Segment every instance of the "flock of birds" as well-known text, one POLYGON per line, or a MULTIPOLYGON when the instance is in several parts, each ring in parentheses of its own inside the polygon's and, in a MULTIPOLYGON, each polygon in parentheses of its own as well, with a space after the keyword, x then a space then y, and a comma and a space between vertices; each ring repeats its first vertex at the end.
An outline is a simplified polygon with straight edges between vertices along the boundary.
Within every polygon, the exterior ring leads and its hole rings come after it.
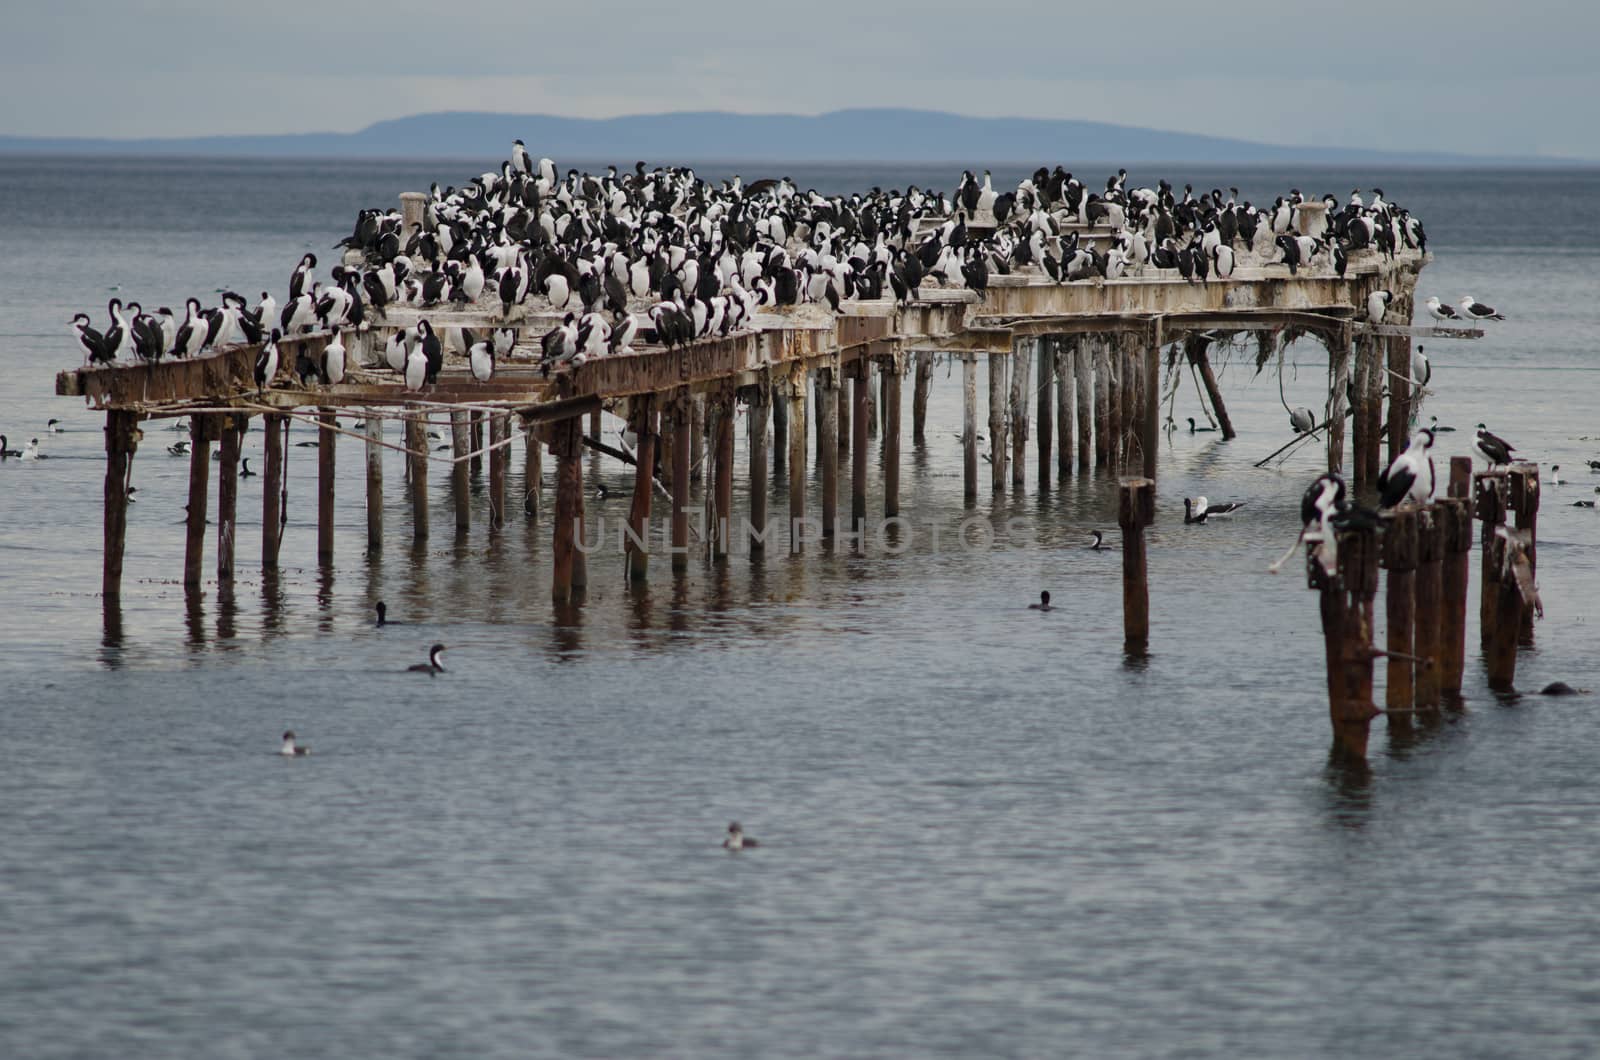
POLYGON ((511 318, 531 298, 561 321, 537 337, 538 360, 545 373, 650 342, 672 347, 744 328, 761 307, 892 298, 902 304, 916 300, 925 283, 984 291, 992 275, 1030 272, 1060 284, 1168 273, 1196 283, 1231 277, 1239 265, 1272 263, 1344 273, 1350 252, 1371 248, 1391 256, 1401 247, 1426 249, 1422 222, 1374 188, 1369 200, 1357 189, 1344 204, 1326 195, 1327 230, 1315 238, 1297 234, 1296 213, 1307 200, 1297 188, 1259 209, 1234 190, 1130 186, 1122 169, 1094 189, 1061 167, 1040 167, 1010 190, 996 192, 990 174, 963 173, 953 195, 912 187, 842 196, 801 189, 789 178, 709 183, 685 167, 560 174, 553 159, 534 159, 518 139, 509 159, 458 188, 431 187, 419 228, 409 234, 398 209, 359 210, 352 233, 335 245, 345 256, 319 280, 317 255, 306 253, 293 269, 283 303, 264 290, 255 302, 229 290, 213 308, 189 297, 182 320, 166 305, 147 313, 139 303, 110 299, 106 327, 96 328, 86 312, 75 315, 72 327, 87 363, 153 362, 235 343, 262 343, 255 374, 260 388, 278 376, 281 338, 325 331, 331 339, 321 356, 298 355, 294 370, 302 385, 337 385, 349 369, 344 334, 383 320, 390 307, 497 306, 506 324, 483 333, 433 327, 426 318, 393 333, 373 367, 388 367, 413 391, 436 383, 448 352, 463 355, 474 377, 484 381, 525 337, 511 318), (1080 239, 1080 233, 1102 231, 1104 249, 1080 239))

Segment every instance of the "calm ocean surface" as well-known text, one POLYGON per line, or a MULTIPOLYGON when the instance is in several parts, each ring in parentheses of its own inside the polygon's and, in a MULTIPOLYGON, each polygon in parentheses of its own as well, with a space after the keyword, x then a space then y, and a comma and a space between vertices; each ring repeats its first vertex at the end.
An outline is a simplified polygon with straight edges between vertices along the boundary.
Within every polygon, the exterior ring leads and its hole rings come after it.
MULTIPOLYGON (((1600 698, 1498 698, 1486 691, 1472 613, 1464 709, 1400 731, 1375 722, 1369 772, 1331 765, 1317 604, 1300 579, 1263 573, 1297 532, 1296 504, 1320 457, 1306 448, 1275 470, 1250 466, 1289 437, 1274 378, 1236 356, 1222 378, 1240 438, 1174 434, 1161 451, 1161 517, 1150 535, 1152 656, 1123 659, 1118 554, 1083 550, 1086 529, 1115 527, 1115 478, 1093 473, 1039 489, 1030 448, 1027 491, 961 506, 959 376, 935 381, 927 448, 906 447, 902 510, 918 527, 907 551, 699 562, 677 582, 659 561, 647 590, 628 592, 617 558, 592 555, 589 600, 575 618, 551 613, 548 519, 488 533, 486 481, 465 537, 450 527, 448 476, 434 473, 434 537, 413 551, 398 459, 386 464, 387 545, 366 556, 360 450, 340 445, 336 566, 315 567, 314 453, 292 448, 283 576, 265 583, 259 573, 260 478, 243 481, 237 586, 186 601, 180 583, 186 466, 153 423, 135 460, 123 601, 108 618, 99 590, 103 418, 53 394, 53 373, 80 362, 67 322, 80 307, 101 322, 109 296, 180 307, 186 293, 284 291, 294 260, 347 234, 356 209, 479 171, 467 164, 0 159, 0 428, 14 448, 39 435, 51 460, 0 468, 0 1054, 7 1057, 1026 1056, 1589 1056, 1600 1039, 1600 698), (1182 496, 1248 500, 1243 519, 1185 528, 1182 496), (434 639, 450 645, 451 674, 432 680, 403 672, 434 639), (968 517, 997 530, 992 548, 952 549, 948 540, 968 517), (764 844, 739 858, 717 848, 731 818, 764 844), (316 754, 288 763, 272 753, 290 726, 316 754), (369 619, 377 599, 409 625, 377 631, 369 619), (1059 610, 1025 610, 1046 587, 1059 610)), ((1524 689, 1558 679, 1600 690, 1600 514, 1569 506, 1600 483, 1585 461, 1600 458, 1598 173, 1165 169, 1133 173, 1135 183, 1236 184, 1259 204, 1293 184, 1313 194, 1376 185, 1424 218, 1436 256, 1417 293, 1479 297, 1511 316, 1479 343, 1435 341, 1429 414, 1462 430, 1441 438, 1441 455, 1464 452, 1480 419, 1574 483, 1545 489, 1539 547, 1546 616, 1518 669, 1524 689)), ((822 191, 955 182, 953 167, 778 167, 822 191)), ((1319 346, 1300 345, 1283 377, 1290 404, 1321 405, 1327 369, 1319 346)), ((632 476, 609 460, 585 468, 615 491, 590 516, 623 519, 632 476)), ((1199 414, 1187 383, 1176 415, 1199 414)))

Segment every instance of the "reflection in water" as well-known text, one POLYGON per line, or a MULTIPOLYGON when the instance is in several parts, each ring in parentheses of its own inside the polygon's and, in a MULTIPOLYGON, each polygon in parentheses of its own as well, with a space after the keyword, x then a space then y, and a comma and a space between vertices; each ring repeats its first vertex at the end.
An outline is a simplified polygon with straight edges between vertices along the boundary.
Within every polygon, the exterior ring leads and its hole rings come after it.
POLYGON ((281 574, 276 570, 263 571, 261 587, 262 605, 262 630, 264 639, 270 639, 282 633, 284 628, 285 606, 285 594, 281 580, 281 574))
POLYGON ((1360 829, 1366 825, 1372 806, 1372 769, 1366 760, 1352 757, 1335 745, 1330 750, 1324 774, 1328 787, 1330 816, 1334 822, 1347 828, 1360 829))
POLYGON ((320 632, 331 632, 333 628, 333 588, 335 580, 334 568, 330 566, 321 566, 317 572, 316 604, 319 616, 317 626, 320 632))
POLYGON ((583 628, 584 612, 581 599, 582 593, 574 589, 572 600, 565 603, 553 602, 552 644, 556 660, 565 662, 581 658, 583 651, 583 628))
POLYGON ((237 634, 237 622, 238 608, 234 588, 231 584, 219 584, 217 592, 217 639, 223 642, 233 640, 237 634))
POLYGON ((122 613, 120 595, 107 595, 103 600, 101 651, 99 657, 100 663, 108 669, 116 670, 120 668, 123 662, 123 649, 124 641, 122 613))
POLYGON ((628 604, 628 628, 631 640, 641 649, 652 650, 656 643, 651 635, 653 623, 653 600, 648 581, 630 581, 624 591, 628 604))
POLYGON ((204 622, 203 591, 199 585, 185 586, 185 625, 187 642, 192 649, 203 649, 207 641, 204 622))

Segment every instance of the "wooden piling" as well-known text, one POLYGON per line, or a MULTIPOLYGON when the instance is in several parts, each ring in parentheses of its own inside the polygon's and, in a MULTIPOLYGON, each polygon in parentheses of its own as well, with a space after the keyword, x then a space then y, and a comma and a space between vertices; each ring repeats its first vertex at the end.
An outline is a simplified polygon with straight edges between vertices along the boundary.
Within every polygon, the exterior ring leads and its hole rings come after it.
POLYGON ((964 502, 969 506, 976 501, 978 490, 977 418, 976 377, 977 371, 975 354, 967 353, 961 355, 963 371, 963 482, 964 502))
POLYGON ((1011 485, 1019 493, 1026 485, 1026 445, 1029 434, 1029 383, 1033 373, 1031 367, 1035 341, 1030 339, 1013 343, 1011 374, 1010 413, 1009 425, 1011 441, 1011 485))
POLYGON ((1436 709, 1440 706, 1442 675, 1442 634, 1444 626, 1443 571, 1445 513, 1441 503, 1422 508, 1419 512, 1417 526, 1417 566, 1415 578, 1415 612, 1413 652, 1420 661, 1415 664, 1415 706, 1419 709, 1436 709))
POLYGON ((542 444, 532 424, 524 427, 525 451, 524 482, 524 512, 526 516, 536 519, 539 514, 542 485, 542 444))
POLYGON ((1392 463, 1407 447, 1409 440, 1409 421, 1411 397, 1409 380, 1410 372, 1410 338, 1406 336, 1389 336, 1378 340, 1386 345, 1388 371, 1386 375, 1389 395, 1387 431, 1388 449, 1387 463, 1392 463))
POLYGON ((626 568, 630 581, 645 581, 648 573, 648 539, 653 496, 653 473, 656 449, 656 398, 651 394, 633 399, 630 406, 630 426, 637 438, 635 476, 628 520, 629 534, 625 536, 626 568))
POLYGON ((1125 651, 1135 654, 1144 654, 1148 647, 1149 631, 1149 605, 1147 563, 1144 529, 1154 521, 1155 483, 1147 478, 1132 478, 1120 481, 1118 520, 1122 533, 1123 565, 1123 596, 1125 651))
POLYGON ((105 444, 107 463, 103 491, 103 561, 102 594, 107 598, 119 598, 124 561, 127 518, 128 491, 132 458, 136 452, 141 433, 138 427, 139 417, 133 412, 114 410, 107 412, 105 428, 105 444))
POLYGON ((1382 538, 1382 562, 1388 573, 1386 595, 1387 644, 1386 707, 1390 709, 1410 709, 1414 700, 1413 632, 1416 621, 1416 573, 1418 557, 1418 514, 1416 508, 1407 506, 1395 511, 1382 538))
MULTIPOLYGON (((869 406, 872 387, 868 361, 862 360, 855 365, 852 381, 852 402, 854 447, 851 452, 852 464, 851 489, 851 526, 854 534, 863 535, 865 530, 867 497, 868 451, 866 440, 869 428, 870 411, 869 406)), ((860 549, 862 537, 857 536, 856 547, 860 549)))
POLYGON ((332 565, 334 553, 334 502, 335 498, 336 416, 334 409, 323 408, 319 410, 318 475, 318 563, 323 566, 332 565))
POLYGON ((564 604, 571 602, 574 587, 574 571, 582 486, 582 466, 581 419, 576 416, 554 423, 551 435, 551 452, 557 463, 555 513, 553 524, 553 565, 552 596, 555 603, 564 604))
POLYGON ((749 504, 750 551, 752 556, 764 553, 768 516, 768 422, 771 403, 769 390, 757 386, 747 407, 748 430, 749 504))
POLYGON ((1341 531, 1337 542, 1338 565, 1330 577, 1315 558, 1307 558, 1312 586, 1318 589, 1325 646, 1330 711, 1335 755, 1365 759, 1371 719, 1380 713, 1373 702, 1371 605, 1378 585, 1378 547, 1375 529, 1341 531))
POLYGON ((851 409, 849 389, 841 379, 834 379, 833 384, 835 394, 837 437, 837 448, 840 455, 848 455, 854 440, 851 436, 854 420, 851 409))
POLYGON ((788 482, 787 490, 789 525, 789 538, 791 555, 803 552, 803 525, 805 514, 806 488, 806 453, 807 449, 806 426, 807 387, 804 372, 799 372, 797 378, 790 382, 788 392, 790 407, 788 419, 792 429, 789 437, 788 482))
POLYGON ((1437 504, 1443 528, 1443 579, 1439 637, 1439 690, 1442 697, 1457 701, 1460 697, 1464 673, 1466 624, 1470 559, 1472 544, 1472 511, 1468 498, 1449 496, 1437 504))
MULTIPOLYGON (((601 408, 596 408, 589 414, 588 436, 599 442, 602 429, 602 412, 601 408)), ((477 469, 474 465, 474 475, 478 474, 477 469)), ((474 413, 475 418, 482 414, 474 413)), ((598 450, 595 455, 598 459, 598 450)))
POLYGON ((866 437, 870 439, 878 436, 880 427, 881 404, 883 381, 882 376, 873 362, 864 360, 863 369, 867 383, 867 410, 866 437))
POLYGON ((1090 337, 1080 337, 1074 340, 1073 364, 1075 396, 1075 416, 1077 439, 1077 465, 1080 471, 1089 469, 1094 460, 1093 438, 1095 393, 1093 380, 1094 342, 1090 337))
POLYGON ((1473 474, 1474 499, 1473 506, 1476 518, 1481 523, 1480 534, 1481 573, 1480 584, 1480 643, 1487 647, 1493 638, 1500 577, 1500 558, 1502 550, 1497 547, 1497 528, 1504 523, 1508 500, 1508 472, 1502 468, 1473 474))
MULTIPOLYGON (((1354 348, 1351 352, 1352 370, 1352 382, 1350 393, 1352 412, 1351 421, 1352 479, 1357 490, 1369 486, 1367 450, 1370 443, 1369 420, 1367 413, 1367 404, 1369 397, 1369 387, 1370 361, 1363 351, 1367 336, 1354 337, 1354 348)), ((1333 446, 1330 439, 1330 459, 1333 446)), ((1330 356, 1335 355, 1330 348, 1330 356)))
POLYGON ((672 498, 670 550, 671 568, 675 574, 688 571, 688 522, 691 497, 690 466, 692 435, 692 403, 686 389, 671 402, 670 417, 673 426, 672 445, 672 498))
POLYGON ((882 439, 884 470, 884 514, 886 518, 895 518, 899 512, 902 384, 903 371, 897 354, 895 363, 883 367, 884 393, 884 425, 882 439))
POLYGON ((1053 339, 1056 386, 1057 478, 1064 480, 1070 476, 1073 460, 1073 436, 1074 430, 1072 411, 1074 395, 1073 368, 1075 341, 1064 338, 1053 339))
POLYGON ((428 456, 428 443, 426 414, 422 411, 412 412, 406 420, 406 447, 409 451, 410 480, 414 541, 425 541, 429 536, 428 456))
POLYGON ((471 422, 469 412, 463 410, 450 412, 452 461, 451 470, 452 492, 456 531, 464 534, 470 527, 470 513, 469 454, 472 448, 471 439, 471 422))
POLYGON ((217 536, 217 578, 219 585, 231 584, 234 579, 237 512, 238 476, 244 428, 248 418, 242 414, 221 417, 217 536))
POLYGON ((1003 492, 1006 488, 1008 455, 1006 413, 1009 354, 1001 353, 992 353, 988 355, 989 443, 991 462, 991 484, 993 492, 1003 492))
POLYGON ((1094 438, 1095 466, 1104 467, 1110 466, 1113 434, 1111 423, 1111 376, 1109 343, 1103 336, 1096 336, 1092 343, 1094 370, 1094 438))
POLYGON ((383 419, 371 409, 367 409, 364 431, 366 437, 365 454, 366 514, 368 548, 369 554, 381 551, 383 534, 383 484, 382 453, 383 419))
POLYGON ((1363 478, 1364 484, 1373 485, 1386 464, 1383 458, 1383 407, 1382 398, 1386 377, 1382 344, 1377 336, 1365 335, 1360 353, 1367 363, 1367 392, 1364 399, 1365 406, 1362 414, 1366 422, 1366 472, 1363 478))
POLYGON ((509 439, 510 435, 509 414, 496 413, 489 417, 488 428, 490 444, 494 446, 489 454, 490 504, 489 528, 498 530, 504 526, 507 494, 507 483, 510 459, 509 439))
POLYGON ((689 429, 691 441, 690 465, 689 478, 691 482, 699 482, 703 480, 705 458, 706 416, 705 395, 696 394, 691 397, 689 429))
POLYGON ((915 370, 913 404, 913 444, 919 446, 926 445, 926 425, 928 401, 931 389, 933 365, 933 354, 929 352, 918 352, 915 356, 915 370))
POLYGON ((734 429, 735 409, 732 394, 718 396, 714 399, 714 410, 708 409, 708 416, 713 412, 715 460, 713 485, 714 517, 711 537, 713 558, 724 562, 730 553, 733 522, 732 507, 732 482, 734 447, 734 429))
MULTIPOLYGON (((473 480, 481 480, 483 452, 485 445, 485 412, 481 410, 471 410, 470 415, 469 450, 472 454, 470 458, 470 475, 473 480)), ((597 409, 592 421, 596 426, 596 435, 599 413, 597 409)))
POLYGON ((770 452, 771 456, 771 474, 774 481, 779 481, 786 474, 788 442, 789 399, 785 393, 768 393, 768 399, 772 425, 770 452))
POLYGON ((838 439, 839 433, 840 387, 832 369, 825 369, 818 372, 821 385, 819 408, 819 451, 821 467, 823 538, 831 540, 835 534, 837 515, 837 484, 840 447, 838 439))
POLYGON ((1341 474, 1344 468, 1345 430, 1348 385, 1350 380, 1350 336, 1347 326, 1325 341, 1329 354, 1329 371, 1330 387, 1325 419, 1328 424, 1326 438, 1326 457, 1328 471, 1341 474))
MULTIPOLYGON (((1515 528, 1527 535, 1523 550, 1531 573, 1537 574, 1537 517, 1540 504, 1540 481, 1538 464, 1521 462, 1511 466, 1509 477, 1509 506, 1514 518, 1515 528)), ((1519 645, 1532 646, 1534 613, 1532 608, 1522 607, 1518 638, 1519 645)))
POLYGON ((1218 382, 1209 359, 1209 347, 1212 340, 1201 335, 1190 334, 1185 341, 1185 354, 1190 363, 1198 372, 1209 403, 1216 418, 1223 440, 1231 440, 1237 436, 1227 412, 1218 382))
POLYGON ((1137 442, 1142 460, 1143 477, 1155 482, 1158 462, 1160 438, 1160 407, 1161 401, 1160 378, 1161 351, 1164 343, 1164 320, 1158 316, 1150 325, 1151 329, 1143 349, 1139 351, 1138 367, 1140 380, 1137 442))
POLYGON ((1054 423, 1055 401, 1053 390, 1056 355, 1056 340, 1047 337, 1035 339, 1035 383, 1037 450, 1037 475, 1040 489, 1047 489, 1051 481, 1052 451, 1054 443, 1054 423))
POLYGON ((207 513, 211 441, 215 433, 213 417, 209 415, 192 415, 190 419, 191 443, 184 571, 184 585, 188 587, 199 586, 202 581, 203 548, 207 513))
POLYGON ((261 564, 263 571, 277 570, 282 534, 283 521, 284 443, 285 417, 277 412, 265 415, 263 494, 263 527, 261 564))

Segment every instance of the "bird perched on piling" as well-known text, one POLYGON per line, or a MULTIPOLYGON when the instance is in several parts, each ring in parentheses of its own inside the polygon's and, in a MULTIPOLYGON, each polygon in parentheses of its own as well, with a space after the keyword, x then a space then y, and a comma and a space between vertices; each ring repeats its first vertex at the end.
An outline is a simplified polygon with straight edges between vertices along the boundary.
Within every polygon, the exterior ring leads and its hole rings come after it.
POLYGON ((281 335, 280 329, 274 328, 267 343, 263 346, 256 359, 254 374, 254 379, 258 388, 258 395, 271 385, 276 376, 279 365, 279 342, 281 335))
POLYGON ((1389 307, 1393 299, 1393 293, 1386 289, 1382 289, 1372 293, 1367 300, 1367 314, 1369 322, 1374 325, 1382 324, 1389 307))
POLYGON ((1485 459, 1490 467, 1508 465, 1512 459, 1511 454, 1517 450, 1503 439, 1488 431, 1486 425, 1480 422, 1477 426, 1473 449, 1485 459))
POLYGON ((1412 439, 1406 450, 1399 455, 1379 477, 1377 483, 1380 494, 1380 510, 1389 510, 1407 502, 1422 506, 1430 501, 1434 487, 1434 467, 1428 452, 1435 440, 1432 429, 1422 428, 1412 439))

